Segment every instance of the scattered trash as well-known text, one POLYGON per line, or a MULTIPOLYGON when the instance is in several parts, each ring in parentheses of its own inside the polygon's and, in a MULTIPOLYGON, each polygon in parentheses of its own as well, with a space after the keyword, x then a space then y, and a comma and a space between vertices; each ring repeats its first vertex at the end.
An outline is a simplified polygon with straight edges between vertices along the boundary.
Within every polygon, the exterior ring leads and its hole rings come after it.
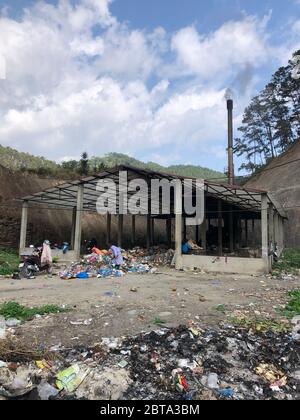
POLYGON ((285 377, 281 379, 280 380, 273 383, 270 387, 273 392, 280 392, 282 387, 285 387, 287 384, 287 378, 285 377))
POLYGON ((4 317, 2 316, 0 316, 0 339, 3 340, 5 339, 6 335, 6 322, 4 317))
POLYGON ((119 361, 118 365, 120 368, 124 368, 128 366, 128 362, 124 360, 120 362, 119 361))
POLYGON ((202 329, 201 324, 190 321, 188 325, 175 328, 164 328, 162 324, 154 331, 133 336, 118 338, 104 338, 102 342, 91 347, 78 347, 63 349, 59 343, 51 349, 57 352, 50 357, 26 359, 22 362, 21 355, 18 363, 10 359, 9 353, 5 356, 0 352, 0 398, 42 399, 135 400, 220 400, 224 399, 243 400, 264 400, 268 399, 295 400, 300 398, 299 380, 300 376, 299 348, 288 333, 268 332, 252 333, 247 329, 228 324, 216 329, 202 329))
POLYGON ((58 374, 57 377, 56 385, 59 390, 63 390, 64 389, 70 393, 72 393, 76 390, 89 374, 92 370, 88 368, 82 368, 77 364, 76 364, 58 374))
POLYGON ((292 338, 297 341, 300 341, 300 316, 295 316, 291 321, 292 325, 294 325, 292 332, 292 338))
POLYGON ((214 373, 210 373, 207 380, 207 384, 208 388, 213 389, 218 389, 219 385, 219 382, 218 375, 214 373))
POLYGON ((56 397, 59 393, 60 391, 56 388, 47 383, 42 383, 37 387, 38 393, 38 394, 41 400, 48 400, 52 397, 56 397))
POLYGON ((2 327, 0 327, 0 340, 4 340, 6 337, 6 329, 2 327))
POLYGON ((275 382, 278 380, 282 379, 285 375, 285 373, 281 371, 273 365, 265 364, 260 364, 255 370, 256 374, 263 377, 268 381, 271 383, 275 382))
POLYGON ((222 397, 226 398, 230 398, 234 397, 235 393, 235 391, 231 388, 226 389, 218 390, 218 394, 222 397))
POLYGON ((53 366, 53 363, 46 361, 47 360, 43 360, 41 361, 36 361, 36 365, 41 369, 43 370, 46 369, 51 370, 53 366))
POLYGON ((21 321, 17 319, 8 319, 6 322, 6 326, 10 328, 19 326, 21 323, 21 321))

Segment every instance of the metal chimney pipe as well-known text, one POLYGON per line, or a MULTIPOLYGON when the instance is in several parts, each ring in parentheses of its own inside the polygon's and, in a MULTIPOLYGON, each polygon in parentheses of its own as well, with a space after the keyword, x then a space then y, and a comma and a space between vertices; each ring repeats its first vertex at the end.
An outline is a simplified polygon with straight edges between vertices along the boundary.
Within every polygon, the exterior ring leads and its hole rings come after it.
POLYGON ((232 98, 227 100, 228 120, 228 179, 229 185, 234 185, 234 169, 233 148, 233 102, 232 98))

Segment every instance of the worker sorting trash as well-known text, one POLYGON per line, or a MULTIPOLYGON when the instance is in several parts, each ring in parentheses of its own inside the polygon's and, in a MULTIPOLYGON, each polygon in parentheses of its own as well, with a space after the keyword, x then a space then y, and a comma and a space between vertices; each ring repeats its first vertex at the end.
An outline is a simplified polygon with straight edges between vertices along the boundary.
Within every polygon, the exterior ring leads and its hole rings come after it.
POLYGON ((118 247, 110 244, 110 249, 109 251, 112 258, 112 264, 118 271, 124 264, 124 259, 123 257, 121 248, 118 247))

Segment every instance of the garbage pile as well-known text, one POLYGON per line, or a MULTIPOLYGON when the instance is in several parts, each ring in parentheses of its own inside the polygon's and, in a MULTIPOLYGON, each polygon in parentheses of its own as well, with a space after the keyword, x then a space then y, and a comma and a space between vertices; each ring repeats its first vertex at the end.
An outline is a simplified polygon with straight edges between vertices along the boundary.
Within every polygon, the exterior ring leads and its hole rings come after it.
POLYGON ((175 252, 173 249, 169 249, 166 247, 160 246, 156 246, 149 249, 145 249, 137 247, 124 253, 125 258, 131 265, 138 264, 150 264, 157 267, 162 266, 167 266, 171 265, 175 252))
POLYGON ((216 330, 201 330, 194 322, 189 325, 171 329, 164 328, 137 336, 119 339, 107 338, 92 348, 79 348, 70 349, 52 348, 52 356, 45 360, 39 360, 28 363, 12 363, 9 359, 0 361, 0 399, 46 399, 131 400, 221 400, 225 399, 238 400, 294 400, 300 398, 300 360, 299 343, 287 334, 265 333, 254 335, 244 329, 237 328, 228 325, 216 330))
POLYGON ((166 248, 158 247, 154 247, 149 250, 138 248, 128 251, 123 251, 124 263, 121 268, 116 268, 112 263, 108 251, 104 250, 94 250, 94 252, 86 256, 79 262, 74 263, 66 270, 60 273, 60 278, 67 280, 78 278, 81 279, 86 279, 94 277, 102 278, 123 277, 127 273, 131 274, 136 273, 142 274, 146 273, 155 274, 157 266, 170 265, 174 256, 174 251, 166 248))

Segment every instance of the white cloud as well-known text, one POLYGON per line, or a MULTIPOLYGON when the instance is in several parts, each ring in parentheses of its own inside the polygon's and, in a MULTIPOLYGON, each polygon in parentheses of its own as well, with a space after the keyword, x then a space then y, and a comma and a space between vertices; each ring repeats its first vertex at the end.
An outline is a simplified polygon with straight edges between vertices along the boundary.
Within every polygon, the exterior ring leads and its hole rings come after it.
MULTIPOLYGON (((172 36, 161 27, 151 32, 131 29, 111 15, 109 8, 111 0, 82 0, 74 5, 68 0, 60 0, 56 6, 42 1, 26 11, 19 20, 3 15, 0 19, 0 54, 6 59, 7 79, 0 82, 0 133, 1 143, 20 149, 59 160, 65 157, 79 156, 86 149, 92 156, 114 151, 155 158, 159 162, 171 162, 181 158, 187 161, 196 157, 204 165, 203 158, 211 153, 224 167, 222 150, 226 148, 226 116, 224 98, 225 88, 243 73, 243 78, 251 78, 251 69, 260 66, 268 57, 270 49, 265 28, 266 22, 249 17, 237 22, 229 22, 211 34, 205 35, 198 33, 194 27, 184 28, 172 36), (162 157, 160 151, 167 148, 169 152, 162 157), (182 157, 190 150, 190 157, 182 157), (195 77, 187 80, 186 75, 195 77)), ((251 93, 252 84, 248 80, 245 96, 239 99, 240 104, 236 112, 240 114, 251 93)))
POLYGON ((221 28, 207 36, 203 36, 193 27, 187 27, 176 33, 172 40, 172 49, 177 53, 177 64, 183 73, 191 75, 198 75, 206 79, 210 79, 216 75, 232 70, 235 66, 243 66, 251 64, 257 67, 263 62, 268 59, 268 52, 267 41, 265 33, 265 22, 261 22, 251 16, 241 21, 225 23, 221 28))

